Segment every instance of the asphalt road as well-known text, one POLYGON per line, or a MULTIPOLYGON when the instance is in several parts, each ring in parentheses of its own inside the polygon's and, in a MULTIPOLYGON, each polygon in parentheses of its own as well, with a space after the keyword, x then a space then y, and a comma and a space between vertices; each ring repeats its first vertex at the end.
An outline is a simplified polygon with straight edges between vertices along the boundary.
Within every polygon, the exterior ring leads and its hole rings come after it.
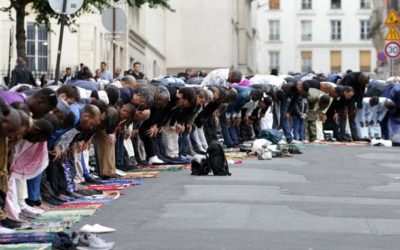
POLYGON ((103 235, 103 238, 117 242, 116 250, 141 249, 145 250, 158 249, 333 249, 400 249, 400 149, 392 148, 309 146, 303 150, 304 154, 289 158, 268 161, 246 160, 242 165, 231 165, 232 177, 192 177, 189 171, 173 172, 163 172, 158 179, 146 179, 144 185, 128 189, 123 197, 100 210, 93 216, 83 220, 75 229, 86 223, 98 223, 118 229, 115 233, 103 235))

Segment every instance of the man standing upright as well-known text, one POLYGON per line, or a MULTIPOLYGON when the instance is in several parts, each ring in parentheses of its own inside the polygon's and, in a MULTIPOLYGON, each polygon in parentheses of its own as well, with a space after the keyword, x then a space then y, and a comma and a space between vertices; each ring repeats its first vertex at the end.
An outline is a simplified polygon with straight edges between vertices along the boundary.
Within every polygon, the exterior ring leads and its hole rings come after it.
POLYGON ((107 66, 105 62, 101 62, 101 78, 102 80, 111 81, 113 78, 112 73, 109 71, 107 71, 107 66))
POLYGON ((26 67, 26 63, 24 59, 20 57, 18 57, 16 61, 16 66, 12 72, 12 74, 10 84, 10 88, 18 84, 22 83, 26 84, 30 84, 34 86, 36 86, 36 81, 33 75, 30 70, 26 67))
POLYGON ((133 65, 133 71, 131 73, 133 77, 135 77, 136 80, 144 79, 144 75, 141 71, 142 65, 140 62, 135 62, 133 65))
POLYGON ((64 75, 61 81, 64 83, 68 83, 70 81, 74 80, 74 75, 73 77, 72 71, 70 67, 67 67, 64 75))

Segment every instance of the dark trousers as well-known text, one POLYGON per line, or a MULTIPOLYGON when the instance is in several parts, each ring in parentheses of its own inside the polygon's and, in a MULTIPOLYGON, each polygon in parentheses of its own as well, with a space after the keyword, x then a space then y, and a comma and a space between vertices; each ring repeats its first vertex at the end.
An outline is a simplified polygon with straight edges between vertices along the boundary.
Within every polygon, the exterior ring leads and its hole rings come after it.
POLYGON ((346 133, 346 130, 347 116, 349 120, 349 124, 353 140, 358 140, 358 136, 355 119, 354 109, 348 109, 348 114, 346 115, 344 111, 342 111, 338 113, 339 123, 339 140, 343 139, 344 138, 346 133))
POLYGON ((204 133, 208 144, 209 144, 214 141, 216 141, 218 140, 217 135, 217 127, 212 118, 211 118, 206 122, 205 123, 203 127, 204 133))
POLYGON ((153 143, 153 138, 149 137, 147 133, 147 130, 150 129, 150 124, 144 123, 140 126, 139 131, 139 135, 143 143, 147 158, 151 158, 151 157, 155 156, 154 148, 153 143))
POLYGON ((116 134, 116 135, 115 154, 116 166, 119 167, 124 165, 124 133, 125 132, 121 131, 116 134))

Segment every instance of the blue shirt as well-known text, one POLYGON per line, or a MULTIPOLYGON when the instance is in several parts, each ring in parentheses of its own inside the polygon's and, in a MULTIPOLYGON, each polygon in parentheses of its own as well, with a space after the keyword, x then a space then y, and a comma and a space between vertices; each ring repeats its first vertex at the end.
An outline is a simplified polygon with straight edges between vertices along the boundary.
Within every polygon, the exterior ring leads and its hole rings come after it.
POLYGON ((109 81, 112 79, 113 79, 113 77, 110 71, 106 71, 102 73, 101 79, 109 81))
POLYGON ((75 103, 71 105, 70 104, 70 109, 73 114, 74 114, 75 118, 74 124, 73 127, 65 129, 62 129, 56 130, 48 141, 48 149, 52 149, 52 148, 58 139, 64 134, 71 129, 77 126, 80 122, 81 105, 77 104, 79 103, 75 103))

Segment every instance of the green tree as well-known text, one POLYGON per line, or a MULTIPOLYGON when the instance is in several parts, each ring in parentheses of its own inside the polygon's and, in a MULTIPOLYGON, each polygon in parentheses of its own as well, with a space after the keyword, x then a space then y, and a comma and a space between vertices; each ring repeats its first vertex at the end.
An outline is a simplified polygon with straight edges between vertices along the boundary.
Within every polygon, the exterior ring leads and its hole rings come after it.
MULTIPOLYGON (((19 57, 26 59, 26 41, 25 20, 25 16, 28 15, 27 11, 28 5, 30 11, 36 14, 36 23, 46 25, 49 29, 50 19, 53 18, 60 20, 60 15, 54 12, 51 8, 47 0, 10 0, 10 5, 4 8, 0 8, 0 11, 7 12, 12 20, 12 11, 14 10, 16 15, 15 19, 16 25, 16 45, 18 58, 19 57)), ((84 0, 82 8, 74 14, 66 17, 66 25, 70 26, 74 24, 77 17, 83 14, 90 13, 100 13, 107 8, 110 7, 110 1, 106 0, 84 0)), ((150 4, 150 7, 161 6, 166 8, 172 10, 167 0, 112 0, 113 3, 127 3, 131 6, 139 7, 146 3, 150 4)))

